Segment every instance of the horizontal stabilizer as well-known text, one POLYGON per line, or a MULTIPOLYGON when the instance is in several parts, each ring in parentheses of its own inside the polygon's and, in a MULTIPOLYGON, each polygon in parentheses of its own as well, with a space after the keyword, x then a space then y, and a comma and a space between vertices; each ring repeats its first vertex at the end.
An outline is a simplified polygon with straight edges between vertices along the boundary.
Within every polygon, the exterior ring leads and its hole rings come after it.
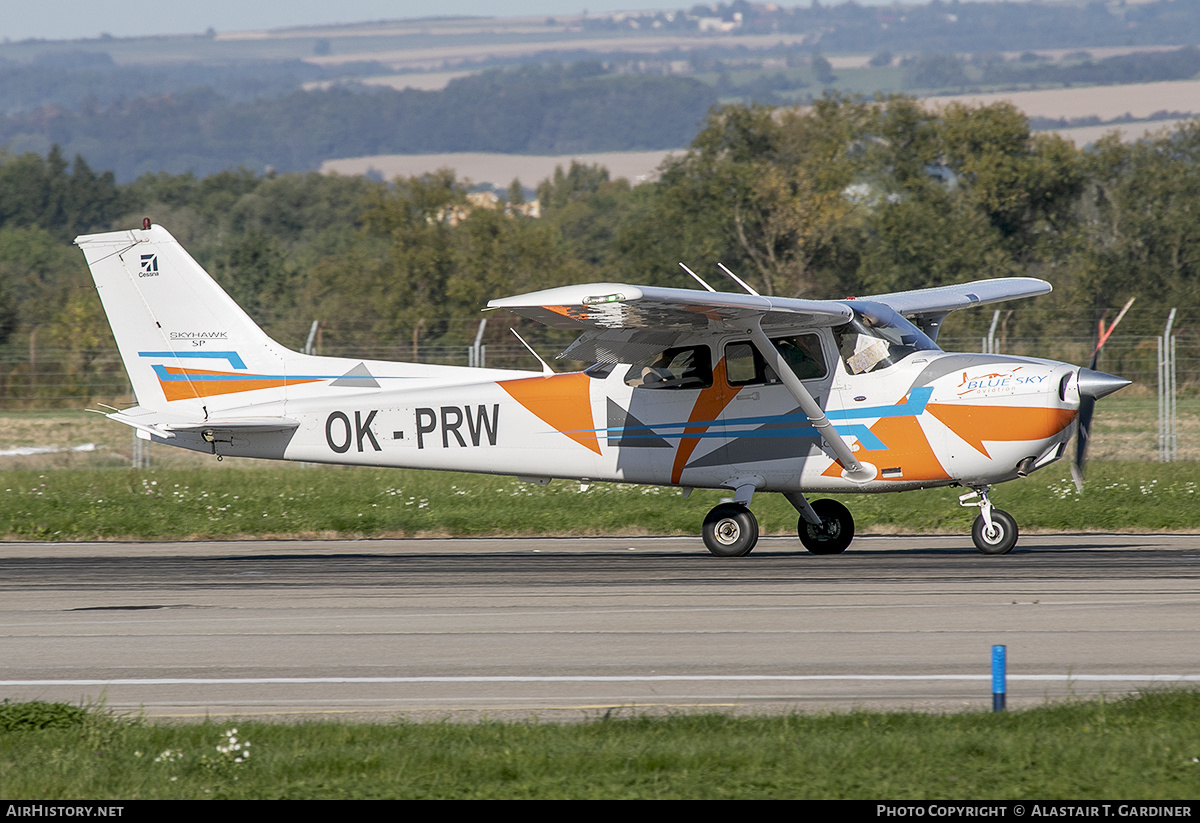
POLYGON ((298 428, 300 421, 283 417, 264 417, 212 418, 208 420, 198 420, 178 417, 137 406, 122 411, 109 413, 106 417, 130 426, 141 432, 164 439, 173 439, 176 432, 207 432, 268 433, 288 431, 298 428))

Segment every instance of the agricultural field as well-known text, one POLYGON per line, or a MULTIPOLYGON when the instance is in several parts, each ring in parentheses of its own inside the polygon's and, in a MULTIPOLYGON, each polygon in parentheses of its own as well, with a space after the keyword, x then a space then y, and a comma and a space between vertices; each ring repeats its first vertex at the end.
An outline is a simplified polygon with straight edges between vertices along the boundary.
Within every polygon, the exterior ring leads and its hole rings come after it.
POLYGON ((927 98, 928 102, 938 105, 957 103, 969 106, 983 106, 1003 101, 1010 102, 1030 117, 1065 118, 1069 120, 1094 116, 1106 121, 1128 115, 1134 118, 1148 118, 1161 111, 1191 111, 1200 99, 1200 80, 1177 81, 1050 89, 1016 90, 941 96, 927 98))
MULTIPOLYGON (((1063 125, 1041 126, 1040 131, 1057 133, 1081 148, 1114 131, 1125 141, 1134 141, 1159 130, 1170 130, 1193 119, 1200 96, 1200 79, 1141 83, 1040 88, 1029 85, 1020 88, 953 94, 916 92, 928 106, 936 108, 956 104, 975 107, 1008 101, 1036 123, 1063 121, 1063 125)), ((683 149, 646 152, 585 152, 573 155, 545 156, 492 153, 398 154, 328 159, 320 166, 323 173, 382 175, 384 179, 425 174, 440 168, 454 168, 462 178, 503 188, 515 177, 527 182, 545 178, 553 173, 555 166, 567 167, 572 160, 607 167, 613 178, 623 177, 635 182, 652 178, 664 158, 683 149)), ((774 93, 779 100, 799 100, 823 89, 810 66, 791 68, 765 68, 735 69, 722 76, 710 72, 693 75, 708 84, 727 89, 721 102, 731 103, 753 98, 756 80, 786 78, 793 89, 774 93)), ((838 76, 831 87, 843 93, 871 96, 877 93, 907 92, 900 66, 870 67, 863 55, 830 58, 838 76)), ((366 83, 401 88, 437 88, 464 73, 392 75, 366 79, 366 83)), ((1099 50, 1095 52, 1129 53, 1119 49, 1099 50)))
POLYGON ((502 189, 517 178, 526 186, 531 186, 542 180, 552 178, 557 167, 568 169, 573 161, 604 166, 613 179, 622 178, 638 183, 656 176, 659 165, 667 158, 681 150, 660 151, 583 153, 575 155, 522 155, 474 152, 410 155, 381 155, 329 160, 322 164, 321 173, 347 175, 379 174, 386 180, 423 175, 441 168, 452 168, 461 179, 477 184, 489 183, 502 189))

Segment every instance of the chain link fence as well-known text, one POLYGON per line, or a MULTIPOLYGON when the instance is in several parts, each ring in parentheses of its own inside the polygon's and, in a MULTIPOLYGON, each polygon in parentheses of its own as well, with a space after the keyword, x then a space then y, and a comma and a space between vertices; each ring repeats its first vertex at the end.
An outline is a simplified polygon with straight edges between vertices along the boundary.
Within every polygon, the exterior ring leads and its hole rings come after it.
MULTIPOLYGON (((1200 417, 1191 425, 1200 408, 1200 324, 1195 312, 1180 312, 1171 335, 1171 346, 1165 346, 1163 334, 1116 332, 1100 353, 1097 368, 1132 380, 1134 384, 1120 392, 1121 407, 1131 409, 1137 426, 1149 433, 1128 450, 1144 459, 1200 459, 1200 438, 1192 449, 1193 429, 1200 431, 1200 417), (1164 350, 1174 355, 1164 365, 1164 350)), ((324 340, 312 346, 315 353, 348 358, 467 366, 471 365, 539 371, 541 367, 529 350, 507 331, 518 324, 523 337, 558 371, 572 370, 587 365, 554 360, 572 337, 497 316, 489 321, 486 335, 479 333, 477 321, 445 329, 435 345, 409 335, 400 341, 385 342, 365 329, 322 327, 324 340), (444 345, 446 339, 462 341, 444 345)), ((134 404, 129 382, 115 347, 74 350, 11 345, 0 349, 0 412, 32 412, 87 408, 105 404, 120 408, 134 404)), ((992 335, 943 334, 938 341, 943 350, 1023 355, 1085 365, 1091 360, 1096 338, 1083 333, 1028 337, 995 334, 998 324, 991 324, 992 335)), ((277 335, 298 349, 303 348, 309 330, 297 324, 297 333, 277 335)), ((1148 332, 1147 317, 1131 325, 1148 332)), ((1071 323, 1074 332, 1088 328, 1084 323, 1071 323)), ((1109 400, 1100 409, 1117 408, 1109 400)), ((1156 312, 1165 320, 1167 309, 1156 312)))

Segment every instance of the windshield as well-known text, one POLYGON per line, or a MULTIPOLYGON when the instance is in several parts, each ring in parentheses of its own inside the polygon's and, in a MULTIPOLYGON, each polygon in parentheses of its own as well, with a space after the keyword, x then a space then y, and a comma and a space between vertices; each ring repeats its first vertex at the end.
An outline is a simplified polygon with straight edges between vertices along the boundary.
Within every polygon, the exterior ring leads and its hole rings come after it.
POLYGON ((940 351, 934 342, 916 326, 886 305, 865 302, 852 305, 854 316, 848 323, 833 329, 840 356, 851 374, 863 374, 886 368, 918 351, 940 351))

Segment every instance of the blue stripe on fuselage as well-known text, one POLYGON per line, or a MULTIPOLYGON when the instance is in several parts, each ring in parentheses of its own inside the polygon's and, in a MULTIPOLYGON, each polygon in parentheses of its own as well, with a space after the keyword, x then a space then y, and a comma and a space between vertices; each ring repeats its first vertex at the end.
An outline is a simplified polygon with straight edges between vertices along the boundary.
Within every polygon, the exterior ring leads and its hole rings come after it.
MULTIPOLYGON (((685 432, 692 428, 709 428, 723 421, 696 421, 629 427, 613 427, 593 430, 601 437, 629 439, 691 439, 760 437, 816 437, 820 434, 809 423, 808 415, 800 414, 730 418, 724 420, 722 431, 685 432), (791 426, 781 425, 793 423, 802 425, 791 426), (757 428, 770 424, 772 428, 757 428)), ((826 416, 831 422, 841 420, 894 418, 923 415, 933 391, 932 386, 913 389, 903 404, 826 411, 826 416)), ((840 435, 855 436, 864 448, 871 450, 886 450, 887 446, 862 423, 834 424, 834 428, 840 435)))

